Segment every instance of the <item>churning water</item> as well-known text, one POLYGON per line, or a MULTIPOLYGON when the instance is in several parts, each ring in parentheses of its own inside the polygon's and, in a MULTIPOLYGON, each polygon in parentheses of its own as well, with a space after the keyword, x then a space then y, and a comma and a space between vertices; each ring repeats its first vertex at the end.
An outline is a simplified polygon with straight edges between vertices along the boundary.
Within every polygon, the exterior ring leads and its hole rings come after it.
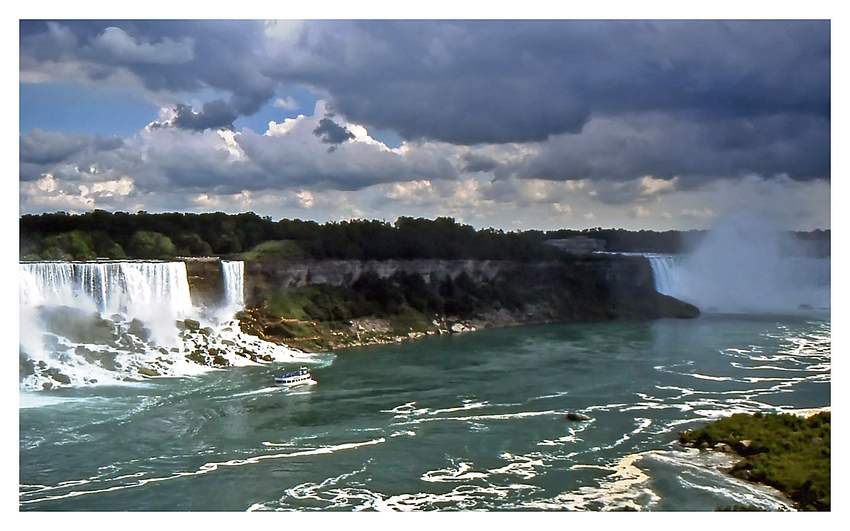
MULTIPOLYGON (((32 322, 22 322, 22 365, 33 365, 35 374, 22 375, 20 398, 20 510, 106 511, 513 510, 709 510, 741 502, 775 510, 790 505, 773 491, 731 478, 720 470, 725 458, 684 448, 675 443, 677 433, 718 417, 741 411, 793 411, 830 405, 830 312, 816 309, 764 314, 707 313, 695 320, 550 325, 431 337, 410 343, 312 355, 277 350, 273 363, 252 363, 221 370, 190 370, 184 349, 220 348, 235 361, 239 347, 260 350, 223 323, 205 322, 207 343, 171 325, 178 349, 174 353, 140 330, 148 326, 131 306, 147 299, 87 288, 79 279, 92 277, 75 269, 22 267, 21 308, 32 307, 32 322), (318 385, 287 390, 273 385, 273 374, 304 364, 310 368, 318 385), (156 367, 172 377, 145 379, 138 377, 140 367, 156 367), (591 420, 574 423, 564 419, 567 412, 584 412, 591 420), (29 348, 23 342, 24 329, 38 325, 29 348), (81 329, 65 326, 70 314, 81 329), (55 379, 56 374, 69 376, 68 384, 55 379), (121 345, 125 333, 133 342, 121 345)), ((152 287, 162 280, 182 291, 182 282, 133 264, 115 285, 131 291, 134 271, 153 279, 148 300, 172 300, 152 287)), ((182 303, 174 302, 169 311, 181 316, 182 303)))
POLYGON ((218 358, 219 364, 240 365, 252 363, 251 355, 279 361, 295 361, 304 355, 241 333, 233 315, 243 307, 243 262, 222 261, 223 302, 218 307, 210 308, 192 304, 185 263, 181 262, 112 261, 108 262, 28 262, 19 264, 20 349, 21 387, 28 390, 135 382, 146 376, 181 376, 206 371, 205 364, 218 358))

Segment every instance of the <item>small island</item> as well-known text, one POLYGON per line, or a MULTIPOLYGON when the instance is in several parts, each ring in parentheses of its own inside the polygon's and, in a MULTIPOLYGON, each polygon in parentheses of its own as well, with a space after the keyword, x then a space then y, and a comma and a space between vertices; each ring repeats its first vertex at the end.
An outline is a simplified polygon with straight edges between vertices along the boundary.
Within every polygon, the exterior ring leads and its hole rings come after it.
POLYGON ((830 511, 830 411, 823 411, 808 417, 787 413, 775 414, 734 414, 698 429, 679 434, 679 442, 687 446, 737 454, 742 458, 728 471, 735 477, 764 484, 775 488, 793 500, 796 508, 802 511, 830 511))

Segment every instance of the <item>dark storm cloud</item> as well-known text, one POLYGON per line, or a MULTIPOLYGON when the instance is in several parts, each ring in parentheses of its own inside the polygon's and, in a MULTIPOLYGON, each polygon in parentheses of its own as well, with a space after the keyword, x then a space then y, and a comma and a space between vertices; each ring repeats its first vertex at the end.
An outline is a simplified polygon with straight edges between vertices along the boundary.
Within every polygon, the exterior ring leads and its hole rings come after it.
MULTIPOLYGON (((256 21, 103 21, 21 22, 21 71, 49 74, 57 62, 78 61, 77 74, 100 80, 119 70, 133 73, 148 90, 193 93, 209 89, 230 94, 230 100, 207 103, 197 115, 180 106, 177 125, 195 130, 231 126, 233 117, 253 114, 274 97, 275 87, 301 84, 326 93, 336 111, 350 122, 395 132, 406 141, 436 140, 459 144, 546 142, 571 148, 561 155, 544 143, 543 154, 511 165, 517 175, 553 179, 596 177, 631 179, 641 175, 736 175, 749 172, 786 173, 795 178, 829 178, 830 76, 830 21, 576 21, 544 20, 536 21, 308 21, 281 40, 263 39, 265 23, 256 21), (615 127, 619 119, 629 133, 615 127), (636 127, 649 120, 649 130, 636 127)), ((339 138, 328 130, 327 141, 339 138)))
POLYGON ((320 121, 318 126, 313 130, 313 134, 320 138, 325 143, 334 144, 338 144, 354 138, 354 135, 346 128, 339 125, 330 118, 322 118, 320 121))
POLYGON ((580 132, 590 116, 652 111, 672 113, 688 112, 699 120, 796 112, 826 117, 829 113, 829 23, 816 21, 657 21, 541 21, 403 22, 367 21, 359 22, 317 22, 306 27, 304 41, 313 44, 309 61, 289 65, 284 58, 270 66, 279 73, 293 73, 330 90, 336 109, 351 121, 397 131, 404 139, 429 138, 457 143, 538 141, 559 134, 580 132), (362 52, 344 52, 346 45, 362 52))
POLYGON ((710 121, 685 120, 659 113, 649 113, 619 118, 598 119, 589 123, 582 135, 557 137, 542 145, 538 151, 519 160, 502 165, 495 172, 497 176, 513 176, 557 180, 580 179, 627 180, 646 175, 662 178, 684 177, 684 187, 695 187, 706 180, 755 174, 770 176, 785 174, 796 180, 828 178, 830 173, 829 120, 816 116, 796 114, 752 117, 748 119, 727 118, 710 121))
POLYGON ((175 109, 176 113, 176 117, 174 118, 173 125, 180 128, 198 131, 202 131, 208 129, 233 129, 233 122, 238 116, 236 112, 226 103, 223 100, 219 99, 204 104, 201 112, 197 113, 190 106, 183 104, 178 104, 175 109))
POLYGON ((123 144, 123 140, 116 137, 106 138, 98 136, 91 137, 76 133, 67 135, 56 132, 46 132, 39 129, 34 129, 27 134, 20 136, 20 164, 47 165, 61 162, 85 151, 94 152, 101 152, 114 150, 120 148, 123 144))
POLYGON ((469 152, 463 155, 464 166, 462 171, 471 173, 476 172, 485 172, 492 171, 497 168, 498 164, 493 158, 469 152))

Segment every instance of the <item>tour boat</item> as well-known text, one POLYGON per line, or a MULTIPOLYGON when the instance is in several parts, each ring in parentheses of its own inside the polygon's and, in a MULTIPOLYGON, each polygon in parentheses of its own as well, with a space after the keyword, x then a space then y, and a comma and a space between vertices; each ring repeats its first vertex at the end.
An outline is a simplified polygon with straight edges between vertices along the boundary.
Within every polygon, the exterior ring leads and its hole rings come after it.
POLYGON ((315 383, 309 371, 306 367, 301 367, 299 370, 275 376, 275 383, 290 387, 294 387, 300 385, 312 384, 315 383))

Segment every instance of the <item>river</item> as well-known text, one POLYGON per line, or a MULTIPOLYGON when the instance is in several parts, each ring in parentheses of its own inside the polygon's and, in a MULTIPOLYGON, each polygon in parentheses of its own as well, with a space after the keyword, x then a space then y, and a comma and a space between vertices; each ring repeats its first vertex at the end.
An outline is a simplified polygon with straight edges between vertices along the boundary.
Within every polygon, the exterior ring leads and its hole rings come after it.
POLYGON ((19 507, 21 511, 58 511, 587 510, 709 511, 733 504, 751 504, 767 509, 788 508, 788 503, 771 490, 731 478, 717 468, 725 464, 721 455, 683 448, 676 443, 677 433, 734 412, 788 411, 829 406, 831 374, 830 313, 816 309, 769 313, 705 313, 697 319, 545 325, 430 337, 406 343, 311 355, 276 362, 131 382, 20 390, 19 507), (273 385, 273 374, 307 365, 318 384, 289 390, 273 385), (585 413, 591 420, 566 421, 567 412, 585 413))

